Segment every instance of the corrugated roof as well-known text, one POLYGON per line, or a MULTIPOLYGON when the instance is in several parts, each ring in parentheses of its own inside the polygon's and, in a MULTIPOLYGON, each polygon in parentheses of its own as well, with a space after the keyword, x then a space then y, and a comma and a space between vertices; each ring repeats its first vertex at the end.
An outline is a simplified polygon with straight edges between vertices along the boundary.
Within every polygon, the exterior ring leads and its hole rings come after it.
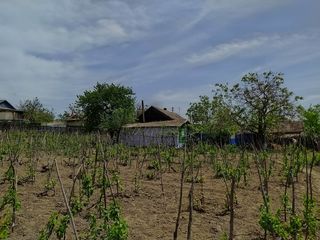
POLYGON ((180 120, 176 120, 158 121, 154 122, 138 123, 127 124, 123 127, 126 128, 141 128, 158 127, 180 127, 184 124, 188 122, 187 120, 183 119, 178 119, 180 120))

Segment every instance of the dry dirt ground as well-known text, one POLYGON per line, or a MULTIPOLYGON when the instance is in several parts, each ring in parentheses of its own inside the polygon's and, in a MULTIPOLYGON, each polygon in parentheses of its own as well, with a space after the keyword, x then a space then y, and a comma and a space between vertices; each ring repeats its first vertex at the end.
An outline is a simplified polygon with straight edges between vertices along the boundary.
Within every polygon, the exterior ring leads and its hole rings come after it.
MULTIPOLYGON (((172 239, 177 212, 180 176, 178 163, 174 167, 178 172, 171 171, 163 173, 164 197, 161 193, 160 179, 149 180, 144 177, 140 182, 140 193, 134 193, 135 162, 130 166, 119 166, 123 188, 122 195, 119 199, 122 208, 122 212, 129 226, 129 240, 158 240, 172 239)), ((56 210, 61 211, 65 210, 62 194, 58 182, 56 186, 56 194, 52 196, 37 197, 37 193, 42 192, 48 175, 37 170, 35 183, 29 183, 18 187, 18 196, 21 201, 21 208, 17 213, 17 224, 9 239, 22 240, 36 240, 39 232, 46 224, 51 213, 56 210)), ((204 200, 203 211, 194 211, 192 231, 194 240, 219 239, 223 233, 228 231, 229 214, 225 212, 226 192, 223 180, 216 178, 210 166, 205 165, 202 169, 204 178, 203 177, 204 200)), ((235 239, 260 239, 262 231, 258 224, 259 214, 259 208, 262 202, 258 179, 255 168, 252 163, 248 179, 248 185, 240 184, 236 191, 237 204, 235 212, 235 239)), ((275 209, 280 203, 280 197, 284 188, 281 184, 281 179, 279 175, 280 163, 278 163, 270 183, 271 204, 275 209)), ((188 194, 190 183, 185 182, 184 187, 182 213, 178 239, 186 239, 188 219, 188 194)), ((69 177, 73 170, 64 164, 63 159, 59 158, 58 162, 67 194, 69 193, 72 181, 69 177)), ((320 205, 320 167, 315 167, 313 176, 314 190, 318 206, 320 205)), ((305 190, 304 183, 304 174, 300 174, 300 178, 297 187, 300 208, 305 190)), ((76 225, 79 232, 83 231, 87 226, 86 222, 81 215, 75 218, 76 225)), ((200 199, 200 183, 195 183, 195 203, 200 199)), ((18 176, 24 176, 26 171, 25 166, 21 164, 18 168, 18 176)), ((3 183, 0 187, 0 197, 4 193, 8 185, 3 183)), ((0 179, 7 168, 6 165, 0 166, 0 179)), ((69 227, 66 239, 73 239, 71 228, 69 227)), ((48 161, 43 156, 38 169, 48 161)), ((56 179, 56 172, 52 174, 56 179)))

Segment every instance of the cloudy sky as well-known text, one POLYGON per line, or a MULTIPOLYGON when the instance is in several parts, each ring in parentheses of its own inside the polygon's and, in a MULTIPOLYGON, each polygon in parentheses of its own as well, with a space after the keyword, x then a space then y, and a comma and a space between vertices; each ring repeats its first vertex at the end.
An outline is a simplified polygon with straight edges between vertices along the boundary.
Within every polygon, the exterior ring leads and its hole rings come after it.
POLYGON ((96 82, 118 83, 132 87, 136 94, 137 101, 144 99, 146 103, 175 109, 183 114, 191 101, 196 101, 199 95, 210 94, 214 83, 239 81, 245 73, 255 71, 260 72, 270 70, 284 73, 287 86, 297 94, 305 97, 304 104, 320 103, 320 0, 173 0, 167 1, 149 0, 0 0, 0 99, 6 99, 16 105, 22 100, 38 97, 48 108, 54 108, 56 113, 63 112, 84 90, 92 88, 96 82))

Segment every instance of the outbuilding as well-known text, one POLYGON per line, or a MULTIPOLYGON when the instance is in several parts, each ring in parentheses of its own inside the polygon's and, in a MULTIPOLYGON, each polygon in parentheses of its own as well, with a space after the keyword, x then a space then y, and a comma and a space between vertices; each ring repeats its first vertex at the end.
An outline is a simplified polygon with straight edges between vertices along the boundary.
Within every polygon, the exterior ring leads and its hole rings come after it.
POLYGON ((0 100, 0 121, 12 122, 13 121, 21 121, 24 119, 23 115, 23 111, 18 110, 6 100, 0 100))
POLYGON ((138 122, 136 123, 128 124, 123 127, 120 133, 119 139, 120 143, 122 143, 128 146, 134 146, 138 147, 145 146, 153 146, 162 145, 172 147, 182 147, 185 142, 187 131, 187 126, 189 122, 178 114, 171 111, 171 112, 166 109, 162 109, 154 106, 150 106, 146 111, 141 113, 138 117, 138 122))

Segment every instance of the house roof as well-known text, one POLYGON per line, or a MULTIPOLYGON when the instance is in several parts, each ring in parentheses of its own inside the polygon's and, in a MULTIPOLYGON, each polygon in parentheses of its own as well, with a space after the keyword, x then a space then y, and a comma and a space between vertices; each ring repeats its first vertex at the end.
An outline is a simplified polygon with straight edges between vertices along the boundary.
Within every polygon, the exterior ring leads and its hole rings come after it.
POLYGON ((80 114, 77 114, 73 112, 64 120, 69 122, 74 121, 83 121, 84 119, 84 117, 79 115, 80 114))
POLYGON ((74 115, 74 116, 67 117, 66 120, 67 121, 81 121, 83 120, 79 117, 74 115))
POLYGON ((167 116, 173 120, 178 120, 180 121, 185 120, 183 121, 187 120, 185 119, 178 114, 174 112, 171 112, 165 109, 162 109, 157 107, 151 106, 152 107, 159 111, 160 112, 167 116))
POLYGON ((14 106, 10 104, 7 100, 0 100, 0 109, 9 109, 16 110, 14 106))
POLYGON ((144 128, 161 127, 180 127, 185 124, 189 122, 188 121, 184 119, 185 120, 176 120, 158 121, 142 123, 136 123, 128 124, 124 125, 124 128, 144 128))
POLYGON ((145 113, 147 120, 145 123, 141 122, 142 118, 142 112, 138 117, 140 121, 139 123, 134 123, 125 125, 124 127, 126 128, 130 128, 159 127, 180 127, 184 124, 189 122, 187 120, 176 113, 168 111, 169 110, 159 108, 154 106, 150 106, 145 112, 145 113))
POLYGON ((6 100, 0 100, 0 111, 3 111, 1 112, 5 111, 8 112, 6 111, 17 112, 22 112, 24 111, 18 110, 6 100))
MULTIPOLYGON (((144 113, 146 118, 146 122, 157 121, 177 120, 181 121, 185 121, 187 119, 185 119, 178 114, 177 113, 168 111, 168 110, 153 106, 150 106, 144 113)), ((140 113, 138 117, 139 121, 142 122, 142 113, 140 113)))
POLYGON ((272 133, 277 134, 299 134, 303 132, 304 128, 303 122, 301 121, 293 121, 288 120, 281 122, 277 127, 276 126, 272 132, 272 133))

